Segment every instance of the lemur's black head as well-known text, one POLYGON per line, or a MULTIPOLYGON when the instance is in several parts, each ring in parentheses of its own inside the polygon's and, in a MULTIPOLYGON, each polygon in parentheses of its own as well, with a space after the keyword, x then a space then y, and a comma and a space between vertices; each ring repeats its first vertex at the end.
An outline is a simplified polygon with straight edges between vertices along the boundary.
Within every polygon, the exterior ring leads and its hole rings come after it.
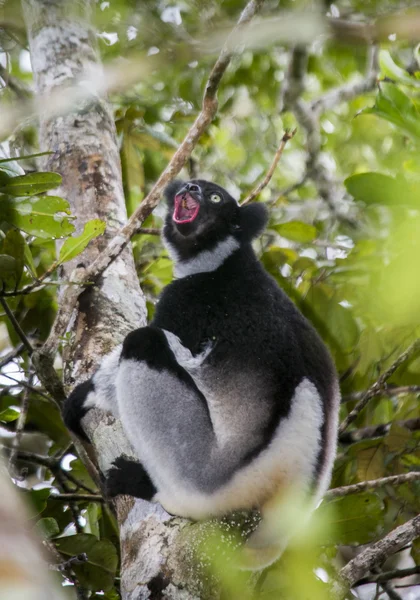
POLYGON ((261 204, 256 203, 241 207, 235 199, 222 187, 214 183, 203 180, 193 180, 186 182, 176 180, 169 184, 165 191, 168 208, 164 230, 164 236, 171 245, 176 248, 180 258, 187 259, 203 250, 210 250, 230 236, 234 238, 240 243, 249 242, 263 231, 267 221, 267 209, 261 204))

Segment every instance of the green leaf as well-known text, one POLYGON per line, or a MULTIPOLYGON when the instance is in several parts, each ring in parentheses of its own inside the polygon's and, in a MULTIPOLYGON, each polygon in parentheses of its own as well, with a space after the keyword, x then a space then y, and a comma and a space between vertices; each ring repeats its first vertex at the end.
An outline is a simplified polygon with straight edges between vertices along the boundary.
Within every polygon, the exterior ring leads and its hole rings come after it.
POLYGON ((5 423, 12 422, 18 419, 19 415, 19 412, 11 408, 8 408, 0 412, 0 421, 5 422, 5 423))
POLYGON ((0 187, 0 192, 1 192, 15 196, 30 196, 37 195, 57 187, 61 184, 62 178, 59 174, 51 172, 44 172, 40 173, 35 173, 13 177, 8 180, 6 184, 0 187))
POLYGON ((321 535, 325 535, 325 539, 320 539, 319 543, 323 545, 327 545, 339 543, 344 545, 355 544, 365 544, 379 537, 384 527, 384 507, 382 501, 377 494, 367 493, 353 494, 322 503, 316 513, 321 518, 326 518, 330 524, 321 535))
POLYGON ((24 241, 24 261, 25 265, 29 270, 33 277, 37 278, 37 273, 31 250, 25 239, 23 237, 24 241))
POLYGON ((10 163, 11 162, 23 160, 30 159, 53 154, 53 152, 51 151, 44 151, 46 152, 32 153, 34 154, 24 155, 17 157, 8 158, 0 159, 0 164, 10 163))
POLYGON ((379 173, 369 172, 354 175, 346 179, 344 183, 348 192, 358 201, 362 201, 366 204, 397 205, 406 205, 418 207, 420 203, 420 186, 417 184, 409 184, 402 176, 395 178, 379 173))
POLYGON ((283 238, 289 239, 293 241, 302 243, 306 243, 310 242, 316 238, 317 234, 316 228, 312 225, 299 221, 290 221, 290 222, 279 224, 273 227, 283 238))
POLYGON ((404 84, 408 86, 415 87, 420 87, 420 81, 409 75, 407 71, 398 66, 393 60, 388 50, 381 50, 379 53, 379 63, 381 71, 385 76, 399 83, 404 84))
POLYGON ((380 86, 374 107, 360 111, 366 114, 374 114, 390 122, 395 125, 406 135, 410 137, 417 142, 420 138, 420 115, 412 100, 393 83, 383 82, 380 86))
POLYGON ((4 253, 14 258, 16 263, 16 285, 18 285, 21 278, 23 272, 24 262, 24 252, 25 242, 23 237, 21 233, 15 229, 10 229, 7 233, 3 243, 2 249, 4 253))
POLYGON ((4 220, 29 234, 45 239, 57 238, 70 235, 74 230, 74 226, 70 221, 70 213, 68 201, 56 196, 40 196, 38 197, 0 199, 0 202, 4 202, 4 220))
POLYGON ((66 559, 84 552, 88 558, 87 562, 80 565, 74 565, 73 568, 82 586, 95 591, 102 590, 106 591, 112 588, 118 563, 118 557, 116 549, 110 541, 106 540, 98 541, 94 535, 88 534, 79 534, 55 539, 56 547, 66 559))
POLYGON ((14 257, 4 254, 0 254, 0 288, 3 288, 5 290, 12 290, 16 289, 18 283, 19 277, 19 267, 14 257))
POLYGON ((357 201, 362 201, 368 204, 389 204, 398 203, 399 193, 394 178, 389 176, 378 173, 369 172, 367 173, 357 174, 345 179, 344 183, 347 190, 357 201))
POLYGON ((45 539, 49 539, 59 534, 60 533, 60 529, 56 520, 52 517, 48 517, 39 520, 36 524, 36 528, 38 533, 41 537, 45 539))
POLYGON ((37 514, 42 513, 46 507, 48 499, 51 493, 51 488, 45 488, 37 490, 30 490, 29 495, 32 504, 37 514))
POLYGON ((98 219, 94 219, 86 223, 82 232, 79 236, 68 238, 64 243, 60 251, 59 262, 62 263, 71 260, 83 251, 91 240, 104 233, 106 226, 105 222, 98 219))

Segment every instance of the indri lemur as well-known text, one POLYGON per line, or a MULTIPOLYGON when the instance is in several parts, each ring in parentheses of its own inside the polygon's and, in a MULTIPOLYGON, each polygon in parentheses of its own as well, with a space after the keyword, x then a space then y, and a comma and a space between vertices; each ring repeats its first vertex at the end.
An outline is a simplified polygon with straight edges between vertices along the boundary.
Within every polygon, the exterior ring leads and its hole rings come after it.
POLYGON ((328 487, 336 446, 339 394, 336 372, 327 349, 313 328, 259 263, 250 242, 263 231, 267 220, 266 207, 257 203, 241 207, 221 186, 203 180, 186 182, 174 181, 165 192, 168 208, 163 238, 174 264, 175 280, 163 290, 151 325, 132 331, 105 361, 89 381, 77 386, 65 404, 64 417, 68 428, 82 436, 81 420, 88 409, 95 406, 111 411, 119 418, 141 464, 121 456, 107 474, 108 495, 127 494, 160 502, 169 513, 195 519, 224 514, 237 509, 263 508, 288 487, 318 499, 328 487))

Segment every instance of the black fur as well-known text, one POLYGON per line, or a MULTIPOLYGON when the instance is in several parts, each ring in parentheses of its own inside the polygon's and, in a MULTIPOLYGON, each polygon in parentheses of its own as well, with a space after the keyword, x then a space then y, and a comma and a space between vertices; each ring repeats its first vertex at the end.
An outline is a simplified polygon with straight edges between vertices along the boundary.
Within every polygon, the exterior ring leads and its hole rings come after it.
POLYGON ((147 473, 140 463, 120 455, 113 463, 113 467, 107 471, 105 482, 105 492, 107 497, 111 498, 121 494, 125 494, 137 497, 148 501, 152 500, 157 490, 147 473))
POLYGON ((215 184, 201 180, 194 180, 200 187, 206 199, 213 193, 223 194, 223 205, 210 206, 201 217, 202 207, 196 220, 203 218, 206 226, 202 234, 199 223, 195 224, 196 229, 184 237, 172 219, 171 205, 174 195, 185 183, 176 181, 166 194, 169 208, 163 235, 176 247, 181 259, 187 260, 205 249, 210 249, 231 234, 242 244, 216 271, 196 274, 176 280, 165 288, 156 309, 152 325, 173 332, 193 354, 199 353, 204 341, 210 339, 215 345, 207 360, 223 372, 226 368, 231 372, 252 370, 255 365, 262 364, 267 374, 267 385, 275 391, 273 397, 272 418, 265 432, 263 445, 250 450, 245 462, 249 461, 268 444, 281 418, 287 416, 294 390, 305 376, 313 382, 323 399, 325 413, 328 409, 335 377, 335 368, 327 349, 315 330, 269 274, 265 271, 255 255, 250 242, 266 226, 267 212, 264 206, 256 203, 240 207, 227 192, 215 184))
POLYGON ((89 409, 84 407, 85 400, 90 392, 94 391, 94 385, 91 378, 90 379, 76 386, 64 403, 62 413, 64 422, 68 428, 84 440, 89 441, 81 426, 81 421, 89 409))

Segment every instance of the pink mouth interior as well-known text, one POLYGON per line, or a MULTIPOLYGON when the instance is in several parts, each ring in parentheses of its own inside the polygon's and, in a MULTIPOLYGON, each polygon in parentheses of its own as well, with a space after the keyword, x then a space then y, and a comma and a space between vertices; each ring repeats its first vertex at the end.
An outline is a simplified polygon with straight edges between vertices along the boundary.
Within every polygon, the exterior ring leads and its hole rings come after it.
POLYGON ((173 215, 173 221, 177 223, 189 223, 193 221, 196 217, 199 211, 200 206, 198 202, 188 193, 179 194, 175 196, 175 203, 173 215))

